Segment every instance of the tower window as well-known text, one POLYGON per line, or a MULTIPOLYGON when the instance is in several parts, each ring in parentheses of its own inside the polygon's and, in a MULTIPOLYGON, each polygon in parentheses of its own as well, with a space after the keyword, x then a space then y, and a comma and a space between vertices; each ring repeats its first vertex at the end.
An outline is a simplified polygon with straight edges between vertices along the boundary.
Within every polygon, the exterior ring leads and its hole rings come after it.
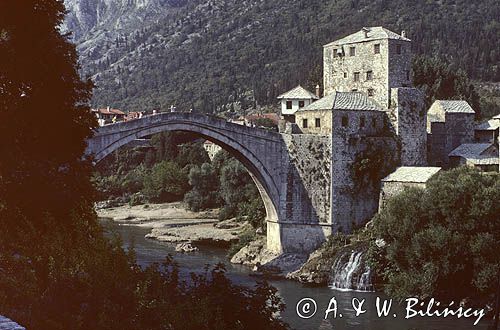
POLYGON ((348 118, 347 116, 343 116, 341 120, 342 126, 343 127, 348 127, 348 118))
POLYGON ((300 101, 299 102, 299 108, 303 108, 305 106, 305 102, 302 100, 300 101))
POLYGON ((356 52, 356 51, 355 47, 350 47, 349 51, 349 55, 351 56, 355 56, 356 52))
POLYGON ((371 71, 367 71, 366 74, 366 80, 368 81, 373 79, 373 72, 371 71))
POLYGON ((364 128, 365 126, 365 118, 366 117, 362 116, 360 118, 360 128, 364 128))
POLYGON ((368 96, 374 96, 374 89, 368 89, 368 96))
POLYGON ((360 80, 360 74, 359 72, 355 72, 354 75, 354 81, 357 82, 360 80))
POLYGON ((380 54, 380 44, 375 44, 374 47, 374 54, 380 54))
POLYGON ((302 126, 303 128, 307 128, 308 126, 308 120, 307 119, 303 119, 302 122, 302 126))
POLYGON ((317 128, 321 127, 320 118, 315 118, 315 127, 317 128))
POLYGON ((396 47, 396 52, 397 54, 401 54, 402 52, 402 48, 401 44, 397 44, 396 47))
POLYGON ((286 101, 286 109, 290 110, 291 108, 292 110, 292 101, 286 101))

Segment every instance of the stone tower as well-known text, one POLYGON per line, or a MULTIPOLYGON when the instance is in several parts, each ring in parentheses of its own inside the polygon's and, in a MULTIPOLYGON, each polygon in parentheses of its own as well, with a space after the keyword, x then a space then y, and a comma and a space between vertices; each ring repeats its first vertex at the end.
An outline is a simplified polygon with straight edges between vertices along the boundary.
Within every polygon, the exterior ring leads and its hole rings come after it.
POLYGON ((324 46, 324 91, 326 96, 334 91, 346 92, 357 91, 364 93, 374 100, 384 109, 388 109, 390 105, 391 93, 392 88, 411 86, 411 65, 412 59, 410 39, 406 38, 404 31, 401 35, 380 27, 366 27, 361 30, 324 46))

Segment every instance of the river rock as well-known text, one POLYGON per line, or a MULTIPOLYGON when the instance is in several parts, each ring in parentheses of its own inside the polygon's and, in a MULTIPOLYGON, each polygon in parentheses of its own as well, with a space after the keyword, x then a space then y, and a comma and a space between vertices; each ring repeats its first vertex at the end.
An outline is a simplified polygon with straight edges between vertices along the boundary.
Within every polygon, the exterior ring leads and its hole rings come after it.
POLYGON ((195 246, 193 246, 191 242, 184 242, 176 245, 175 250, 177 252, 182 252, 187 253, 194 252, 200 250, 195 246))
POLYGON ((311 253, 306 262, 297 270, 288 274, 286 278, 298 281, 303 284, 311 286, 327 286, 329 281, 331 270, 335 260, 334 256, 329 249, 321 248, 311 253))
POLYGON ((232 263, 253 266, 255 271, 260 272, 263 276, 282 277, 286 277, 288 273, 295 271, 301 267, 306 260, 307 256, 296 254, 285 253, 281 254, 272 252, 266 249, 265 237, 263 237, 251 242, 235 254, 231 260, 232 263))

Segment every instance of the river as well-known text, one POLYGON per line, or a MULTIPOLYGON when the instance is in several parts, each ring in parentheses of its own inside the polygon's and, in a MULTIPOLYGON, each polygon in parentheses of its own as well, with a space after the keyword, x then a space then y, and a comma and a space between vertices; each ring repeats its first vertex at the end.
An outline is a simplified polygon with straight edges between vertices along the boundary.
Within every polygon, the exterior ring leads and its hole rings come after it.
MULTIPOLYGON (((375 306, 377 297, 383 302, 387 297, 380 293, 372 293, 347 291, 343 292, 323 287, 315 288, 305 287, 296 282, 287 280, 271 280, 270 283, 277 288, 287 307, 281 316, 294 329, 300 330, 353 329, 388 330, 444 330, 448 329, 459 330, 477 329, 486 330, 489 320, 482 320, 477 326, 473 326, 476 317, 467 319, 452 317, 446 319, 433 317, 416 317, 409 319, 405 319, 406 312, 401 305, 393 303, 393 307, 388 317, 378 317, 377 310, 375 306), (304 298, 311 298, 315 300, 317 308, 316 314, 312 317, 307 319, 301 318, 297 315, 296 304, 304 298), (324 320, 325 312, 333 296, 337 302, 337 317, 333 318, 333 312, 330 313, 328 319, 324 320), (356 317, 352 304, 354 298, 365 301, 362 307, 366 312, 356 317)), ((122 237, 124 248, 134 247, 139 265, 144 266, 154 262, 162 262, 167 254, 172 254, 181 267, 181 273, 186 275, 192 272, 202 272, 207 263, 213 265, 220 262, 225 262, 228 277, 235 283, 250 286, 255 284, 256 278, 249 275, 251 271, 247 266, 230 264, 226 257, 226 250, 212 247, 201 247, 200 251, 188 254, 176 253, 173 244, 160 242, 143 238, 151 229, 129 226, 120 226, 113 222, 102 220, 109 231, 116 232, 122 237)), ((306 317, 307 308, 299 308, 306 317)), ((314 310, 311 302, 309 311, 314 310)))

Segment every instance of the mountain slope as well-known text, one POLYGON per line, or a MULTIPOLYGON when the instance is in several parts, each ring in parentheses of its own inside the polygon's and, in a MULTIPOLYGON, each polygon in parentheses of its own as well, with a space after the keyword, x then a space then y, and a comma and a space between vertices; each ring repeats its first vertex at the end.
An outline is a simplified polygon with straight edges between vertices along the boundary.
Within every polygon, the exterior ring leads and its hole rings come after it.
POLYGON ((276 95, 299 83, 312 86, 321 80, 322 45, 366 26, 383 26, 398 32, 404 29, 412 40, 415 54, 446 57, 457 68, 463 68, 473 77, 480 80, 500 81, 500 45, 497 41, 500 34, 500 8, 494 0, 475 1, 455 0, 428 1, 384 0, 276 0, 272 1, 256 0, 183 0, 71 0, 66 2, 70 13, 66 24, 68 29, 74 30, 84 72, 92 77, 97 85, 94 100, 96 105, 111 105, 129 110, 149 109, 153 107, 167 108, 172 103, 180 108, 211 112, 274 103, 276 95))

